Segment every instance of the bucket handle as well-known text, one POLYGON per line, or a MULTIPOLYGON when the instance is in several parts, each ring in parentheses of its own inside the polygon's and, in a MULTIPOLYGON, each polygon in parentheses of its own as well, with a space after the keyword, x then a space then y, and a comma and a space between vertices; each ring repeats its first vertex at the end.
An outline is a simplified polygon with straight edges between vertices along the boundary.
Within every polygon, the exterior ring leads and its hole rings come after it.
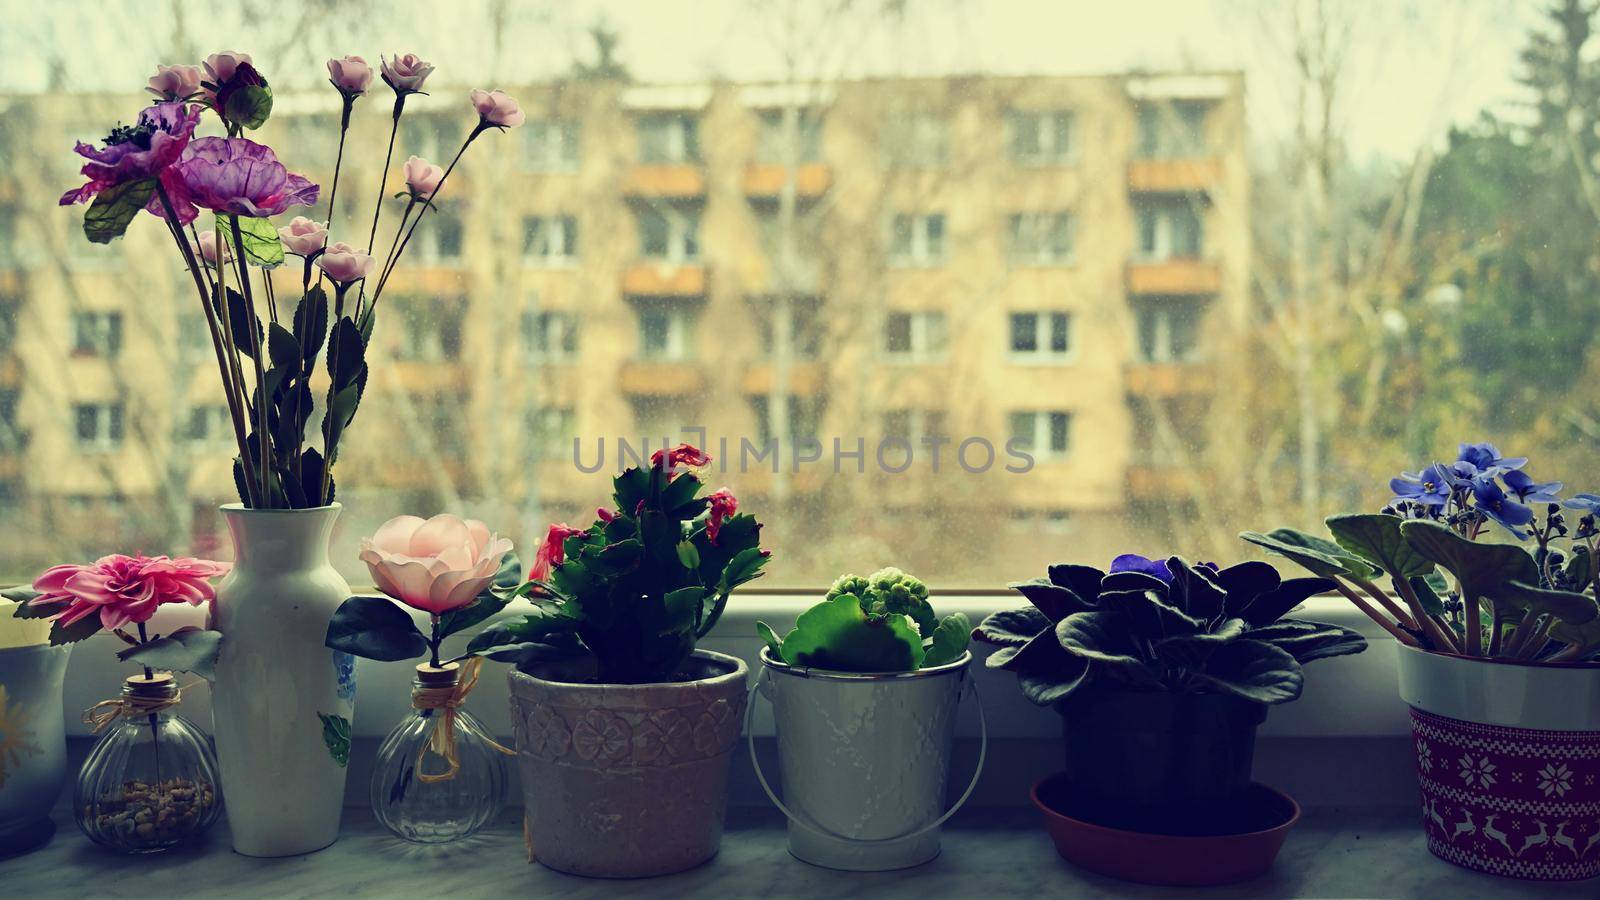
POLYGON ((751 688, 746 706, 745 723, 748 750, 756 776, 767 797, 788 820, 823 836, 861 846, 881 845, 920 837, 939 828, 964 806, 974 792, 985 765, 987 750, 987 724, 982 705, 979 701, 975 677, 969 677, 963 695, 970 694, 977 709, 980 723, 980 752, 973 775, 965 790, 953 806, 931 823, 904 834, 887 838, 863 839, 839 833, 794 813, 777 797, 766 776, 757 755, 752 725, 755 706, 761 687, 769 678, 770 671, 764 667, 761 676, 751 688))

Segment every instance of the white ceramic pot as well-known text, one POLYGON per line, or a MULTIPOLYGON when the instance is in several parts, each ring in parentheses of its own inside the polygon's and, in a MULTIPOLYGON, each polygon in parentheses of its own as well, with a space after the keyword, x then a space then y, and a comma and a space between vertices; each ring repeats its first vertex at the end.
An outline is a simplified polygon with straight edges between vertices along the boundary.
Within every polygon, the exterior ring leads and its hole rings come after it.
MULTIPOLYGON (((0 858, 36 849, 48 842, 56 830, 49 816, 59 797, 67 775, 63 710, 63 683, 71 646, 38 645, 0 649, 0 858)), ((9 608, 0 613, 9 616, 9 608)))
POLYGON ((1415 752, 1429 849, 1441 859, 1474 870, 1523 880, 1562 881, 1600 876, 1600 664, 1557 666, 1467 658, 1401 646, 1399 650, 1400 695, 1411 706, 1415 752))
POLYGON ((354 695, 353 659, 325 647, 326 627, 336 607, 351 595, 349 586, 328 561, 329 540, 341 506, 299 510, 251 510, 232 503, 222 508, 235 548, 235 568, 218 584, 212 626, 224 634, 212 696, 218 761, 233 846, 242 855, 265 857, 289 856, 325 848, 337 838, 344 793, 354 695))
POLYGON ((972 689, 969 652, 950 664, 910 672, 877 674, 847 673, 787 666, 762 649, 763 675, 754 690, 773 704, 785 803, 777 798, 761 769, 751 734, 750 753, 759 778, 770 799, 788 817, 789 852, 805 862, 828 868, 855 871, 881 871, 906 868, 928 862, 941 852, 940 827, 970 796, 983 765, 983 750, 965 794, 946 812, 945 797, 958 705, 965 689, 972 689))

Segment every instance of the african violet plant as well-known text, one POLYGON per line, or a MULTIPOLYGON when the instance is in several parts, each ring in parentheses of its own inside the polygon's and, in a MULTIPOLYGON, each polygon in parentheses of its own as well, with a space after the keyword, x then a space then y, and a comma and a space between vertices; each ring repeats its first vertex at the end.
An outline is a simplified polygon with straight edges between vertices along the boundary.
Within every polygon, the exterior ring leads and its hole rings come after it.
POLYGON ((1504 457, 1492 443, 1462 444, 1455 462, 1434 464, 1391 480, 1392 502, 1380 513, 1338 515, 1325 520, 1333 540, 1283 527, 1267 533, 1245 532, 1240 537, 1295 562, 1323 579, 1402 643, 1430 651, 1513 660, 1565 663, 1600 659, 1600 608, 1594 599, 1600 588, 1600 565, 1596 564, 1600 496, 1582 493, 1561 501, 1562 483, 1537 481, 1525 473, 1526 457, 1504 457), (1524 544, 1493 542, 1484 539, 1500 531, 1524 544), (1567 509, 1578 514, 1577 522, 1569 525, 1567 509))
POLYGON ((781 641, 766 622, 757 622, 757 629, 775 659, 790 665, 860 673, 901 672, 943 665, 959 659, 969 645, 970 622, 962 612, 939 618, 929 602, 926 584, 897 568, 887 567, 865 578, 854 575, 840 575, 821 602, 799 616, 795 628, 781 641))
POLYGON ((1051 565, 1047 578, 1010 584, 1034 606, 991 614, 975 629, 974 638, 999 646, 986 664, 1014 672, 1025 695, 1038 705, 1054 705, 1091 684, 1131 690, 1228 694, 1266 705, 1296 700, 1303 686, 1302 665, 1315 659, 1361 652, 1366 646, 1361 635, 1339 626, 1282 617, 1307 598, 1333 587, 1325 578, 1281 579, 1272 565, 1249 561, 1223 569, 1172 557, 1164 563, 1129 554, 1116 557, 1109 573, 1082 564, 1051 565))
POLYGON ((586 528, 552 525, 530 571, 530 578, 511 594, 541 604, 536 613, 492 625, 469 643, 469 652, 516 663, 525 670, 548 659, 589 654, 594 658, 599 683, 638 684, 677 680, 698 639, 705 636, 719 619, 733 589, 759 576, 771 552, 759 548, 759 523, 749 514, 736 514, 738 502, 725 488, 700 498, 701 479, 684 469, 705 466, 711 457, 688 444, 653 454, 649 468, 629 468, 614 479, 615 509, 598 509, 596 521, 586 528))

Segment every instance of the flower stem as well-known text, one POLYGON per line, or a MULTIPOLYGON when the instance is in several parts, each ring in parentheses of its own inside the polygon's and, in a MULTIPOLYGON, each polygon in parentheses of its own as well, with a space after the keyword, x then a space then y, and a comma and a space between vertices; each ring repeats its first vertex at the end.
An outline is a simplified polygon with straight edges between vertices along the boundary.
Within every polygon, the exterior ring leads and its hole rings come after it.
POLYGON ((437 669, 441 666, 439 654, 440 643, 442 639, 440 633, 440 618, 439 614, 432 614, 431 619, 431 633, 430 648, 431 654, 430 665, 437 669))
MULTIPOLYGON (((153 712, 148 715, 148 722, 150 727, 152 740, 152 749, 154 757, 155 780, 157 789, 162 781, 161 774, 159 728, 157 714, 153 712)), ((145 623, 141 622, 137 625, 140 646, 148 642, 145 623)), ((142 666, 145 679, 148 681, 153 680, 153 672, 149 666, 142 666)))
POLYGON ((268 430, 268 407, 272 400, 266 393, 265 370, 266 363, 261 341, 261 334, 256 317, 255 307, 242 240, 242 231, 237 214, 229 217, 238 264, 242 268, 240 280, 247 309, 251 318, 246 324, 253 347, 257 387, 256 416, 257 439, 256 447, 259 463, 260 493, 266 504, 271 505, 271 494, 269 478, 269 459, 271 452, 268 430))
POLYGON ((331 500, 328 496, 331 483, 331 473, 335 452, 332 423, 334 397, 338 387, 335 374, 338 355, 336 337, 338 324, 343 317, 343 309, 346 294, 351 285, 347 282, 335 282, 336 294, 334 314, 328 338, 327 362, 329 377, 329 387, 324 413, 323 427, 324 451, 322 481, 317 505, 325 505, 331 500))
MULTIPOLYGON (((376 201, 366 254, 371 255, 387 189, 387 176, 391 166, 395 141, 407 94, 403 91, 397 91, 392 114, 392 121, 385 161, 380 183, 380 187, 376 201)), ((364 280, 358 295, 357 306, 359 309, 365 292, 365 284, 364 280)))
POLYGON ((1338 578, 1333 578, 1337 590, 1354 604, 1361 611, 1398 641, 1409 646, 1418 646, 1417 640, 1373 606, 1338 578))
POLYGON ((375 289, 373 304, 374 308, 390 274, 404 251, 416 229, 429 209, 434 208, 434 202, 440 194, 449 176, 475 138, 489 127, 486 121, 481 120, 470 133, 442 175, 438 184, 405 234, 392 258, 388 260, 375 289))

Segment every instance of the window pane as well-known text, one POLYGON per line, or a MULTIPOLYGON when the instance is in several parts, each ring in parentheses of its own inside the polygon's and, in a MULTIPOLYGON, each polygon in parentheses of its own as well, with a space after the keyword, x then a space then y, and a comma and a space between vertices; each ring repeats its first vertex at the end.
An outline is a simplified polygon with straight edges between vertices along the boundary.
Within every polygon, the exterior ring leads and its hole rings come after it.
POLYGON ((1014 351, 1021 352, 1033 352, 1038 349, 1037 334, 1038 317, 1033 314, 1011 314, 1011 346, 1014 351))

